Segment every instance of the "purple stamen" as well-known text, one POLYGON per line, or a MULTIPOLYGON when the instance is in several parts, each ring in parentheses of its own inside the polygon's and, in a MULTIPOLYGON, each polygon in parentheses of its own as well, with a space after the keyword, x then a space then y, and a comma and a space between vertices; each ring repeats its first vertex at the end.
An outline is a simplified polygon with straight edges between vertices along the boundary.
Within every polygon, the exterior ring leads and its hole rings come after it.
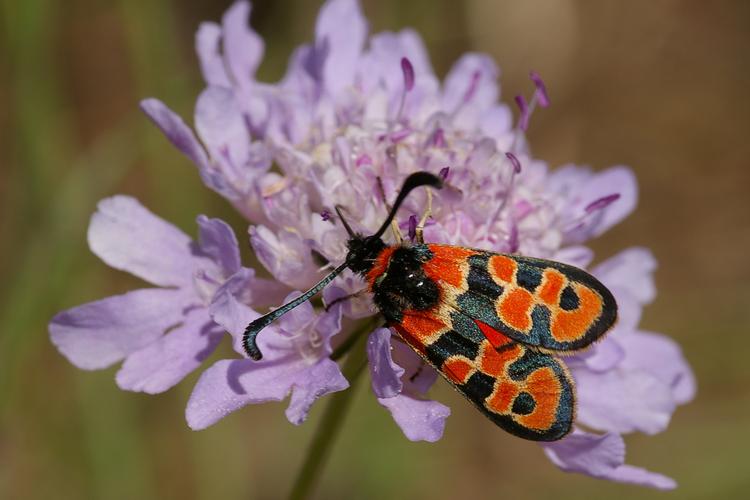
POLYGON ((603 209, 620 198, 621 195, 618 193, 614 193, 609 195, 605 196, 594 201, 585 207, 585 212, 588 213, 599 210, 603 209))
POLYGON ((401 63, 401 68, 403 73, 404 81, 404 86, 406 93, 412 90, 414 86, 415 80, 414 69, 411 63, 408 58, 402 56, 401 63))
POLYGON ((514 99, 519 109, 520 113, 518 124, 518 126, 521 130, 526 131, 528 127, 529 117, 528 111, 528 106, 525 99, 522 95, 517 95, 514 99))
POLYGON ((537 100, 540 106, 544 108, 548 107, 550 103, 545 84, 538 73, 534 71, 530 71, 530 77, 536 87, 536 94, 537 100))
POLYGON ((355 162, 355 165, 359 167, 359 166, 366 165, 371 165, 373 164, 372 160, 370 156, 366 154, 362 154, 364 155, 359 156, 355 162))
POLYGON ((401 141, 407 137, 412 133, 412 129, 405 129, 407 128, 400 130, 391 134, 390 133, 390 138, 393 143, 396 143, 401 141))
POLYGON ((509 238, 508 245, 510 253, 514 253, 518 251, 519 247, 519 234, 517 225, 514 223, 512 223, 509 238))
POLYGON ((472 75, 470 84, 464 96, 463 101, 465 103, 471 100, 476 92, 478 85, 479 80, 481 76, 481 72, 477 69, 472 75))
POLYGON ((331 214, 328 210, 324 209, 320 214, 321 218, 323 221, 327 221, 331 219, 331 214))
POLYGON ((437 128, 431 135, 428 141, 428 145, 438 147, 445 147, 446 145, 443 128, 437 128))
POLYGON ((514 172, 517 174, 521 172, 521 164, 517 157, 512 153, 510 152, 506 152, 505 154, 512 164, 514 168, 514 172))
POLYGON ((411 242, 414 242, 416 235, 417 222, 417 218, 414 214, 409 217, 408 226, 408 238, 409 236, 411 242))
POLYGON ((439 173, 439 178, 440 176, 441 180, 446 181, 450 172, 450 167, 446 166, 441 169, 439 173))

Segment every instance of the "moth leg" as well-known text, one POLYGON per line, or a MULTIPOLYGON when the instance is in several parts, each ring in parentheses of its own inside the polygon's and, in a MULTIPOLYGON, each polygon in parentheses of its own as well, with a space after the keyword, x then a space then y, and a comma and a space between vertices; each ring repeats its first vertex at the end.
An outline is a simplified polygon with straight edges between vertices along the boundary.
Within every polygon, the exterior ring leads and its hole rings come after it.
POLYGON ((394 235, 395 240, 397 245, 402 245, 404 240, 403 236, 397 223, 394 219, 391 222, 391 229, 394 235))
POLYGON ((330 310, 330 308, 339 303, 347 301, 353 298, 356 298, 361 296, 369 290, 367 288, 363 288, 355 292, 335 299, 328 304, 325 305, 324 309, 326 312, 330 310))
POLYGON ((427 207, 416 228, 416 240, 418 244, 424 244, 424 240, 423 233, 424 227, 428 218, 432 217, 432 191, 429 189, 427 189, 427 207))

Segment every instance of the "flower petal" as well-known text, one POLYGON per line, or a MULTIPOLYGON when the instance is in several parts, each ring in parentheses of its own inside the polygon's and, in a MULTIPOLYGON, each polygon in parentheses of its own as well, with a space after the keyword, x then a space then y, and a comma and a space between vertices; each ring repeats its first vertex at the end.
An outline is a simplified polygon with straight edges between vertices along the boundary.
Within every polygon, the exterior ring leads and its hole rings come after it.
POLYGON ((220 219, 216 218, 211 219, 201 214, 197 219, 199 230, 199 244, 201 251, 211 257, 213 261, 219 265, 223 272, 224 277, 230 276, 237 272, 241 266, 241 260, 239 250, 238 242, 234 232, 229 225, 220 219))
POLYGON ((420 441, 435 442, 441 438, 445 427, 445 421, 450 414, 450 409, 439 402, 417 399, 404 394, 400 394, 390 398, 378 398, 379 403, 390 411, 393 418, 408 439, 412 441, 420 441))
POLYGON ((202 374, 193 391, 186 407, 186 419, 191 429, 200 430, 212 425, 232 412, 249 404, 283 400, 292 388, 298 371, 302 367, 301 363, 286 363, 282 361, 264 361, 258 362, 248 359, 240 360, 220 360, 210 367, 202 374))
POLYGON ((231 87, 231 81, 227 73, 223 57, 221 53, 222 33, 221 27, 217 24, 213 22, 202 22, 196 34, 195 46, 204 79, 208 85, 215 85, 227 87, 231 87))
POLYGON ((640 468, 624 464, 625 452, 625 444, 620 435, 610 433, 602 435, 597 435, 577 430, 562 440, 543 445, 545 453, 552 462, 564 471, 582 473, 593 477, 621 482, 641 485, 666 490, 675 488, 677 483, 669 477, 640 468))
POLYGON ((222 171, 229 182, 238 176, 248 159, 250 146, 249 133, 246 123, 233 91, 223 87, 209 86, 201 93, 196 102, 195 111, 195 127, 198 134, 206 146, 213 160, 222 166, 222 171))
POLYGON ((585 181, 575 186, 572 196, 569 212, 571 218, 576 219, 582 218, 582 221, 566 231, 565 238, 566 243, 579 243, 591 238, 597 237, 629 215, 636 208, 638 197, 638 191, 636 179, 631 169, 623 166, 617 166, 589 176, 585 181), (615 201, 605 207, 587 213, 587 209, 598 200, 614 194, 620 195, 615 201))
POLYGON ((251 244, 258 259, 271 274, 278 280, 296 289, 306 289, 316 282, 319 275, 312 260, 309 248, 299 234, 282 229, 275 233, 264 226, 254 226, 249 229, 251 244))
POLYGON ((497 81, 499 74, 499 69, 492 58, 484 54, 469 53, 462 56, 451 69, 445 79, 443 95, 443 108, 445 112, 454 114, 452 123, 454 127, 472 130, 480 126, 480 120, 483 114, 497 102, 499 95, 499 87, 497 81))
POLYGON ((592 271, 605 285, 611 288, 618 288, 626 291, 642 305, 652 302, 656 295, 656 290, 653 277, 657 264, 655 257, 649 249, 641 247, 634 247, 624 250, 596 266, 592 271))
POLYGON ((622 363, 614 369, 603 373, 593 371, 586 367, 573 366, 572 369, 578 390, 578 419, 582 423, 596 429, 624 433, 639 431, 649 434, 653 434, 663 431, 667 426, 675 407, 670 387, 652 375, 642 370, 628 368, 622 363))
POLYGON ((320 10, 316 24, 316 46, 327 46, 328 53, 323 64, 323 82, 331 95, 336 96, 344 88, 353 84, 358 61, 360 57, 368 30, 367 23, 356 0, 328 0, 320 10))
MULTIPOLYGON (((244 303, 247 294, 252 287, 248 284, 253 282, 254 270, 243 268, 217 289, 209 309, 210 316, 215 322, 223 327, 232 337, 234 350, 242 356, 246 356, 243 344, 244 331, 250 322, 257 319, 260 315, 244 303)), ((270 361, 288 357, 293 351, 293 347, 290 341, 279 334, 279 324, 275 323, 266 327, 257 337, 256 342, 263 355, 264 360, 270 361)))
POLYGON ((391 331, 387 328, 378 328, 371 333, 368 339, 367 348, 371 378, 372 390, 378 398, 390 398, 395 396, 401 392, 402 388, 401 376, 404 374, 404 369, 393 362, 391 355, 391 331))
POLYGON ((304 422, 311 407, 315 400, 327 394, 340 391, 348 388, 349 384, 341 372, 338 364, 327 358, 323 358, 308 369, 298 374, 292 390, 289 406, 285 413, 291 423, 298 425, 304 422))
POLYGON ((629 368, 641 370, 652 375, 672 389, 673 398, 677 404, 685 404, 694 398, 696 390, 695 377, 689 365, 685 359, 678 344, 666 336, 655 333, 637 331, 621 337, 620 341, 625 349, 626 355, 623 365, 629 368))
POLYGON ((143 348, 129 355, 116 375, 118 385, 120 389, 154 394, 163 392, 174 386, 195 369, 214 351, 224 334, 224 330, 211 321, 205 308, 196 308, 186 315, 182 324, 143 348))
POLYGON ((190 304, 183 291, 171 289, 141 289, 78 306, 55 315, 48 326, 52 342, 71 362, 80 368, 92 370, 104 368, 120 360, 157 339, 170 327, 180 322, 183 316, 182 310, 190 304))
POLYGON ((154 123, 160 128, 167 138, 197 166, 202 180, 207 187, 226 197, 231 196, 232 191, 227 184, 222 173, 211 165, 205 151, 191 130, 182 119, 159 100, 151 98, 141 101, 140 107, 154 123))
POLYGON ((88 242, 92 251, 111 267, 128 272, 154 284, 164 286, 185 286, 191 283, 194 268, 200 264, 211 264, 208 260, 191 254, 191 239, 177 228, 150 212, 135 199, 128 196, 119 195, 99 201, 97 212, 92 216, 88 231, 88 242))
POLYGON ((264 43, 261 37, 248 26, 251 9, 250 1, 237 1, 227 10, 222 19, 223 35, 223 45, 227 62, 233 74, 235 80, 240 87, 245 87, 252 83, 257 69, 263 57, 264 49, 264 43))

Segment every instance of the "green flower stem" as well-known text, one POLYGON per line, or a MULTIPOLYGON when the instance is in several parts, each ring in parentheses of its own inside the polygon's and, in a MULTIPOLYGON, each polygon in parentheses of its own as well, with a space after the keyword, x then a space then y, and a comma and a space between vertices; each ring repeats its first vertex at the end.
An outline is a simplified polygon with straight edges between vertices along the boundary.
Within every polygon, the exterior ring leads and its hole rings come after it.
POLYGON ((350 349, 342 368, 343 375, 350 383, 350 388, 332 395, 309 449, 307 455, 296 479, 289 497, 292 500, 303 500, 309 498, 325 464, 335 441, 342 428, 342 424, 354 396, 358 381, 367 363, 365 345, 366 338, 365 331, 373 326, 369 323, 351 335, 355 340, 349 345, 350 349))

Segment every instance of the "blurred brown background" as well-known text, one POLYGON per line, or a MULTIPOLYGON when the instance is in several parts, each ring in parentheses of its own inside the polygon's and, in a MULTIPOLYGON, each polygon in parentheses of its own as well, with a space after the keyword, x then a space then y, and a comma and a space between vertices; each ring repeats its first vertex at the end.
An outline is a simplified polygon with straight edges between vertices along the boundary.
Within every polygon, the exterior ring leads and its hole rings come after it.
MULTIPOLYGON (((628 437, 628 462, 673 476, 681 486, 670 494, 558 472, 535 446, 500 432, 441 383, 433 395, 453 408, 443 440, 434 445, 409 443, 366 389, 361 391, 318 490, 318 498, 662 498, 743 498, 750 487, 747 459, 750 400, 748 360, 750 292, 750 146, 750 3, 743 1, 535 1, 367 0, 363 4, 373 32, 412 26, 422 33, 440 75, 467 49, 490 52, 502 69, 503 99, 529 90, 528 69, 537 69, 546 79, 553 105, 533 118, 529 136, 535 154, 555 166, 570 161, 601 168, 618 163, 632 165, 638 176, 642 195, 637 213, 595 242, 600 258, 630 245, 648 245, 659 259, 657 301, 646 310, 642 327, 667 333, 680 342, 698 377, 698 399, 677 411, 670 427, 663 435, 628 437)), ((85 241, 87 221, 98 199, 119 192, 135 195, 154 211, 194 235, 197 213, 223 217, 242 235, 245 226, 220 198, 202 187, 194 169, 136 109, 139 98, 157 95, 189 120, 194 100, 202 87, 192 38, 200 20, 218 20, 230 1, 1 0, 0 5, 0 325, 0 498, 129 499, 277 498, 286 494, 321 413, 321 403, 300 429, 285 421, 281 404, 250 407, 197 434, 188 430, 182 412, 196 375, 164 395, 152 397, 118 391, 113 380, 114 370, 81 373, 50 346, 45 324, 55 311, 137 286, 137 280, 107 268, 88 251, 85 241)), ((281 76, 292 47, 311 38, 319 1, 254 1, 253 24, 267 42, 261 77, 272 81, 281 76)))

